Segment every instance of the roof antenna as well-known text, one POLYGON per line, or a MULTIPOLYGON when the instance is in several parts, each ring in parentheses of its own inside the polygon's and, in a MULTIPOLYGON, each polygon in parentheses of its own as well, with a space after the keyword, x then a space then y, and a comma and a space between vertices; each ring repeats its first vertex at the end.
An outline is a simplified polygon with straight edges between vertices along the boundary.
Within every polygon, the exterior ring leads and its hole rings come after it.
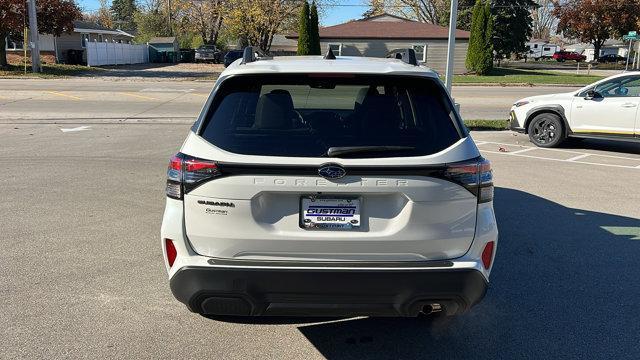
POLYGON ((323 58, 326 60, 335 60, 336 58, 330 46, 326 54, 323 58))

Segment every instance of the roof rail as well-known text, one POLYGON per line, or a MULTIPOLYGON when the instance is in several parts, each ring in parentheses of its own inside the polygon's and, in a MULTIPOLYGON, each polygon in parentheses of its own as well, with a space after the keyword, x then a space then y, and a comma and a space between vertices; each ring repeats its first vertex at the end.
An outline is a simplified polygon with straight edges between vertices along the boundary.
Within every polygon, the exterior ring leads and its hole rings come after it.
POLYGON ((254 50, 255 49, 251 46, 246 46, 243 51, 243 55, 241 65, 253 62, 260 60, 264 60, 271 59, 273 58, 267 55, 258 48, 254 50))
POLYGON ((387 54, 386 58, 392 58, 399 59, 406 63, 411 65, 418 66, 417 58, 416 57, 415 50, 410 48, 403 49, 396 49, 391 51, 387 54))
POLYGON ((253 62, 257 60, 253 47, 249 46, 245 47, 243 51, 243 55, 241 64, 245 64, 253 62))

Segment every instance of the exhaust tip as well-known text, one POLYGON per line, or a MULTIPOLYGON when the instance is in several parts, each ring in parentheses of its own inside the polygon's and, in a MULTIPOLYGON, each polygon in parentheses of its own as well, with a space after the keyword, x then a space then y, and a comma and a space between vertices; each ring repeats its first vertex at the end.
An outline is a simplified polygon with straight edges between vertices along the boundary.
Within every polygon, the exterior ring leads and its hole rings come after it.
POLYGON ((428 304, 424 305, 420 311, 421 316, 422 315, 429 315, 433 313, 441 312, 443 310, 441 304, 435 303, 431 303, 433 304, 428 304))

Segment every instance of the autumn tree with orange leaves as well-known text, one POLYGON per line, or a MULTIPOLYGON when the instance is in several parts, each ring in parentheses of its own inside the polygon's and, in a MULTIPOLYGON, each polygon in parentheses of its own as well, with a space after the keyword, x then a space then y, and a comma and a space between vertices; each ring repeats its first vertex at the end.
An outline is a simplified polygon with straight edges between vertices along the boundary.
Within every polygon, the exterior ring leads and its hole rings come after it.
MULTIPOLYGON (((39 33, 52 34, 57 36, 64 32, 68 32, 73 31, 73 21, 82 17, 78 7, 73 0, 37 0, 37 17, 39 33)), ((24 24, 28 24, 28 18, 25 0, 0 0, 0 68, 4 68, 8 67, 6 55, 6 39, 8 35, 21 36, 24 24)))
POLYGON ((594 44, 595 61, 599 58, 600 50, 607 39, 618 38, 630 31, 636 30, 638 21, 640 17, 640 0, 565 0, 556 2, 554 13, 559 19, 558 30, 563 32, 567 36, 578 38, 583 42, 594 44))

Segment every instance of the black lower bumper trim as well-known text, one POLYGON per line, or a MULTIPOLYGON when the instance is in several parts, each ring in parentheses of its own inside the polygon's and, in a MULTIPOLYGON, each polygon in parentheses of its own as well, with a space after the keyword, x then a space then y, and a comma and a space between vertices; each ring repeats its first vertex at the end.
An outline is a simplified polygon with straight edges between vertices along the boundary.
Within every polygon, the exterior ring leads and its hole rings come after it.
POLYGON ((383 270, 283 269, 226 268, 208 267, 183 267, 171 278, 170 285, 173 295, 193 312, 210 315, 237 315, 332 316, 417 316, 424 306, 435 303, 440 304, 449 315, 464 313, 483 298, 487 287, 487 282, 481 273, 475 270, 383 270))

